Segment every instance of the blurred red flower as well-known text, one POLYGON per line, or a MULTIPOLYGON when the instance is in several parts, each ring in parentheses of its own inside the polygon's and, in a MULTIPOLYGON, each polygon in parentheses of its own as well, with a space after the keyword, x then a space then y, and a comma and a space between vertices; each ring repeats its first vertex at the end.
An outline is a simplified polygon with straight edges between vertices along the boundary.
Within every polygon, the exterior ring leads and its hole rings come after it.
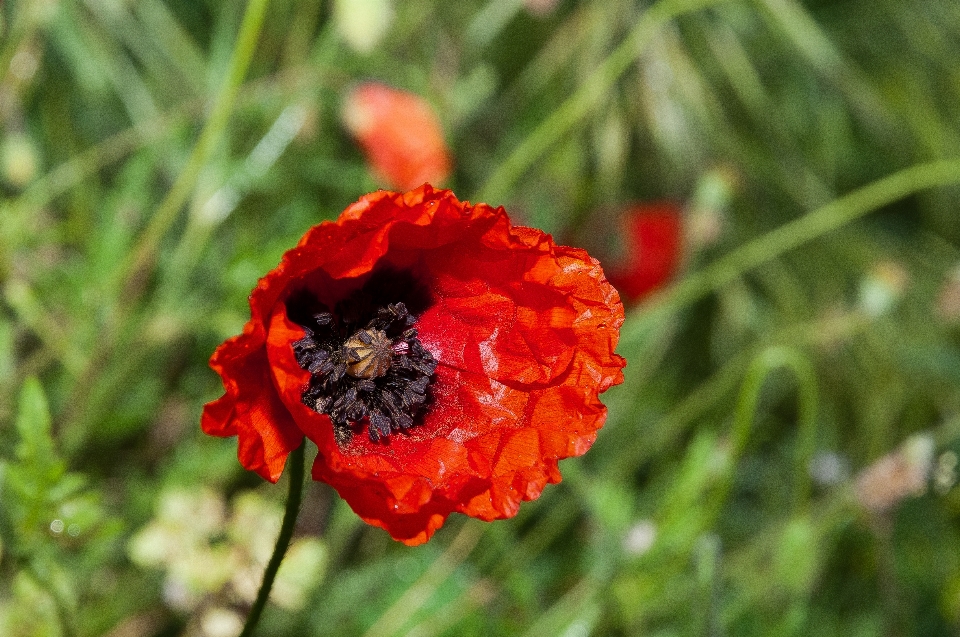
POLYGON ((425 183, 441 183, 448 177, 451 163, 440 122, 428 103, 417 95, 376 83, 364 83, 354 88, 348 95, 344 103, 343 118, 348 129, 361 146, 374 172, 392 188, 408 190, 425 183))
POLYGON ((503 208, 461 203, 452 193, 426 185, 404 194, 378 190, 348 207, 336 222, 317 224, 258 284, 250 296, 251 318, 240 335, 225 341, 211 357, 211 366, 223 377, 226 395, 204 407, 201 426, 207 434, 239 437, 240 463, 271 481, 278 480, 287 456, 307 435, 319 448, 312 477, 332 485, 360 517, 409 545, 425 542, 453 511, 486 520, 515 516, 521 501, 537 498, 547 483, 561 480, 557 460, 586 453, 607 415, 598 395, 622 380, 623 359, 614 353, 624 308, 597 261, 580 249, 555 245, 550 236, 534 229, 512 226, 503 208))
POLYGON ((682 237, 682 217, 680 207, 667 201, 651 204, 641 204, 630 207, 618 218, 623 244, 619 259, 614 259, 607 268, 608 278, 625 298, 633 301, 638 300, 664 285, 675 273, 680 261, 682 237))

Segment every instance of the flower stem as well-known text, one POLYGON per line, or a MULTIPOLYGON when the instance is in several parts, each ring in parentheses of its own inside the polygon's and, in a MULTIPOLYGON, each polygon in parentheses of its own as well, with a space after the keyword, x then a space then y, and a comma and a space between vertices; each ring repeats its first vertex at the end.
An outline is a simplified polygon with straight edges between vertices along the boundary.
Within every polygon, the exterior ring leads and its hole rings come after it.
POLYGON ((249 613, 240 637, 250 637, 255 629, 267 600, 276 575, 290 542, 299 512, 302 498, 304 475, 304 453, 305 443, 301 443, 299 447, 290 453, 288 460, 290 482, 287 502, 281 527, 273 553, 267 565, 257 597, 249 613))

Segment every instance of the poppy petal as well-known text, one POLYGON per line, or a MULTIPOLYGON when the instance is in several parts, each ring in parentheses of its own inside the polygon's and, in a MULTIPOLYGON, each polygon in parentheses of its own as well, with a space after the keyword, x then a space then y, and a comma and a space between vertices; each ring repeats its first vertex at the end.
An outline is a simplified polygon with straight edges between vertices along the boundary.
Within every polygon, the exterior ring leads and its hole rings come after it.
POLYGON ((625 242, 625 253, 610 270, 609 278, 625 297, 632 300, 639 300, 664 285, 674 274, 680 262, 683 229, 681 209, 670 201, 651 204, 635 205, 622 214, 620 223, 625 242))
POLYGON ((583 250, 555 245, 550 236, 533 229, 512 226, 503 209, 460 202, 450 193, 425 185, 408 193, 376 192, 348 207, 338 220, 313 227, 251 294, 251 322, 246 333, 224 348, 242 350, 244 337, 252 343, 243 363, 261 367, 260 371, 220 366, 229 395, 207 406, 204 430, 223 436, 253 425, 239 416, 239 373, 246 391, 267 395, 258 401, 281 413, 272 414, 287 432, 290 421, 319 447, 312 476, 333 486, 360 517, 409 545, 425 542, 453 511, 488 520, 515 516, 521 501, 537 498, 546 484, 560 481, 558 460, 586 453, 607 415, 598 395, 622 379, 623 359, 614 353, 624 308, 598 263, 583 250), (365 286, 377 272, 409 272, 429 293, 429 301, 414 318, 418 341, 437 363, 429 385, 430 403, 409 428, 394 431, 387 437, 362 435, 367 418, 354 423, 355 434, 345 440, 336 434, 330 417, 305 405, 302 397, 312 381, 311 372, 299 364, 294 347, 308 332, 291 318, 286 302, 305 291, 329 310, 365 286))
POLYGON ((223 437, 238 435, 238 455, 241 465, 274 483, 281 475, 287 455, 301 443, 303 436, 277 395, 270 380, 269 367, 263 347, 254 347, 255 339, 246 333, 223 343, 211 359, 211 367, 224 378, 225 395, 205 406, 201 417, 201 427, 205 433, 223 437))
POLYGON ((406 190, 427 182, 440 183, 449 175, 451 159, 444 140, 440 121, 427 102, 417 95, 372 82, 367 82, 356 87, 348 95, 344 103, 343 116, 346 126, 361 146, 375 174, 391 186, 406 190))

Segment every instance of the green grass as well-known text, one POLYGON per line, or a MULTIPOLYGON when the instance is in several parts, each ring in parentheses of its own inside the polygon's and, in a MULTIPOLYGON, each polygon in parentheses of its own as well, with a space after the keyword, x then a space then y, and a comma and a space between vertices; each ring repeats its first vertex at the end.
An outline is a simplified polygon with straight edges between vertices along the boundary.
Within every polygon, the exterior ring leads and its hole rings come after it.
POLYGON ((689 228, 718 225, 718 237, 690 243, 681 273, 663 292, 629 308, 619 351, 629 362, 626 382, 605 395, 610 418, 588 455, 560 463, 565 478, 510 520, 487 524, 454 515, 428 544, 411 550, 359 521, 328 486, 310 483, 294 539, 312 559, 309 573, 280 569, 288 603, 267 605, 259 635, 653 635, 955 635, 960 625, 960 489, 954 486, 960 442, 960 309, 940 309, 960 257, 960 4, 938 0, 562 0, 551 14, 536 18, 519 1, 411 2, 13 0, 0 7, 0 634, 11 637, 208 635, 217 612, 244 612, 242 573, 263 571, 253 559, 274 541, 236 533, 242 502, 260 503, 255 525, 276 529, 286 485, 270 486, 239 468, 235 441, 208 438, 198 430, 200 408, 222 390, 206 359, 247 320, 247 293, 309 227, 379 186, 339 119, 342 96, 356 82, 372 78, 424 95, 442 118, 456 166, 448 185, 463 199, 505 205, 515 221, 540 227, 572 245, 604 246, 618 210, 630 202, 670 199, 683 203, 689 228), (924 487, 879 513, 863 505, 856 477, 895 450, 921 468, 924 487), (350 9, 392 6, 390 25, 367 53, 353 48, 345 34, 359 19, 350 9), (173 537, 173 552, 155 560, 136 551, 151 533, 173 537))

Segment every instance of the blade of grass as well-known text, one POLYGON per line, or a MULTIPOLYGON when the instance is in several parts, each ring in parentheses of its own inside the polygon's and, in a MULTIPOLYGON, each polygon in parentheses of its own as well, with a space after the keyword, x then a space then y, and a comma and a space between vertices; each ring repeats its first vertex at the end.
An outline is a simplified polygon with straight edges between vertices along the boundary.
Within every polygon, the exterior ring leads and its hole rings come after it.
POLYGON ((595 576, 589 576, 582 579, 551 607, 541 614, 535 623, 523 633, 524 637, 536 637, 542 635, 568 634, 562 630, 579 619, 583 620, 587 617, 596 615, 596 600, 601 594, 604 583, 595 576))
POLYGON ((217 96, 209 117, 190 156, 164 200, 160 203, 136 245, 120 269, 121 289, 126 289, 134 279, 140 277, 150 265, 162 239, 174 222, 196 183, 200 170, 212 154, 225 132, 241 84, 250 65, 263 23, 268 0, 250 0, 245 11, 238 36, 229 62, 225 80, 217 96))
POLYGON ((123 304, 101 341, 74 385, 64 418, 63 433, 76 446, 87 436, 76 423, 82 412, 80 396, 91 394, 97 377, 111 356, 118 339, 124 331, 124 322, 134 308, 142 290, 137 284, 145 280, 147 272, 152 269, 160 241, 175 221, 194 187, 203 166, 208 160, 223 137, 239 91, 252 59, 263 23, 268 0, 250 0, 246 7, 230 59, 225 79, 217 96, 209 117, 191 154, 167 195, 159 205, 133 248, 117 270, 117 282, 108 288, 120 294, 123 304))
POLYGON ((73 55, 92 60, 97 71, 103 74, 116 97, 125 107, 130 121, 139 126, 151 121, 158 116, 158 109, 150 89, 139 71, 120 44, 103 28, 102 15, 87 16, 81 6, 74 6, 70 3, 64 6, 55 25, 58 36, 62 37, 64 42, 72 42, 78 48, 73 55), (65 35, 66 31, 73 31, 73 38, 65 35))
POLYGON ((727 0, 662 0, 647 11, 621 44, 614 50, 578 90, 537 127, 505 160, 501 162, 482 188, 476 200, 495 202, 503 200, 516 182, 550 147, 566 134, 601 102, 618 79, 637 58, 644 48, 650 44, 660 27, 682 14, 702 9, 727 0))
POLYGON ((459 622, 469 617, 479 609, 486 608, 496 596, 496 592, 491 583, 483 579, 473 584, 456 598, 421 622, 412 627, 405 635, 405 637, 431 637, 436 635, 449 634, 448 631, 459 622))
POLYGON ((163 33, 162 54, 168 58, 179 75, 190 83, 193 93, 200 94, 205 85, 206 71, 202 52, 164 3, 158 0, 141 0, 130 7, 145 28, 152 33, 163 33))
POLYGON ((9 279, 3 287, 3 298, 23 324, 28 327, 41 341, 46 349, 57 357, 69 372, 76 373, 82 366, 82 358, 71 341, 69 328, 65 328, 48 309, 44 307, 39 297, 27 282, 16 279, 9 279))
MULTIPOLYGON (((798 398, 798 442, 796 446, 794 472, 794 487, 795 509, 798 513, 806 503, 810 492, 808 467, 813 455, 817 422, 816 415, 818 401, 816 375, 808 359, 794 349, 780 346, 767 349, 754 358, 747 372, 735 411, 732 438, 732 452, 735 460, 742 457, 755 421, 762 390, 769 376, 778 369, 789 369, 796 378, 798 398)), ((729 491, 733 476, 729 476, 724 491, 729 491)))
POLYGON ((892 174, 833 201, 742 246, 701 270, 690 275, 655 298, 626 321, 621 331, 621 343, 627 347, 643 334, 645 322, 659 320, 665 315, 691 303, 751 270, 780 256, 788 251, 840 228, 878 209, 925 189, 960 183, 960 159, 919 164, 892 174))
POLYGON ((363 637, 388 637, 397 633, 430 598, 436 590, 456 569, 469 555, 484 533, 485 527, 473 520, 468 520, 444 553, 433 562, 427 569, 380 617, 365 633, 363 637))
POLYGON ((845 56, 805 8, 795 0, 757 0, 761 13, 790 40, 809 62, 844 93, 852 106, 880 133, 892 125, 889 112, 870 83, 849 57, 845 56))

